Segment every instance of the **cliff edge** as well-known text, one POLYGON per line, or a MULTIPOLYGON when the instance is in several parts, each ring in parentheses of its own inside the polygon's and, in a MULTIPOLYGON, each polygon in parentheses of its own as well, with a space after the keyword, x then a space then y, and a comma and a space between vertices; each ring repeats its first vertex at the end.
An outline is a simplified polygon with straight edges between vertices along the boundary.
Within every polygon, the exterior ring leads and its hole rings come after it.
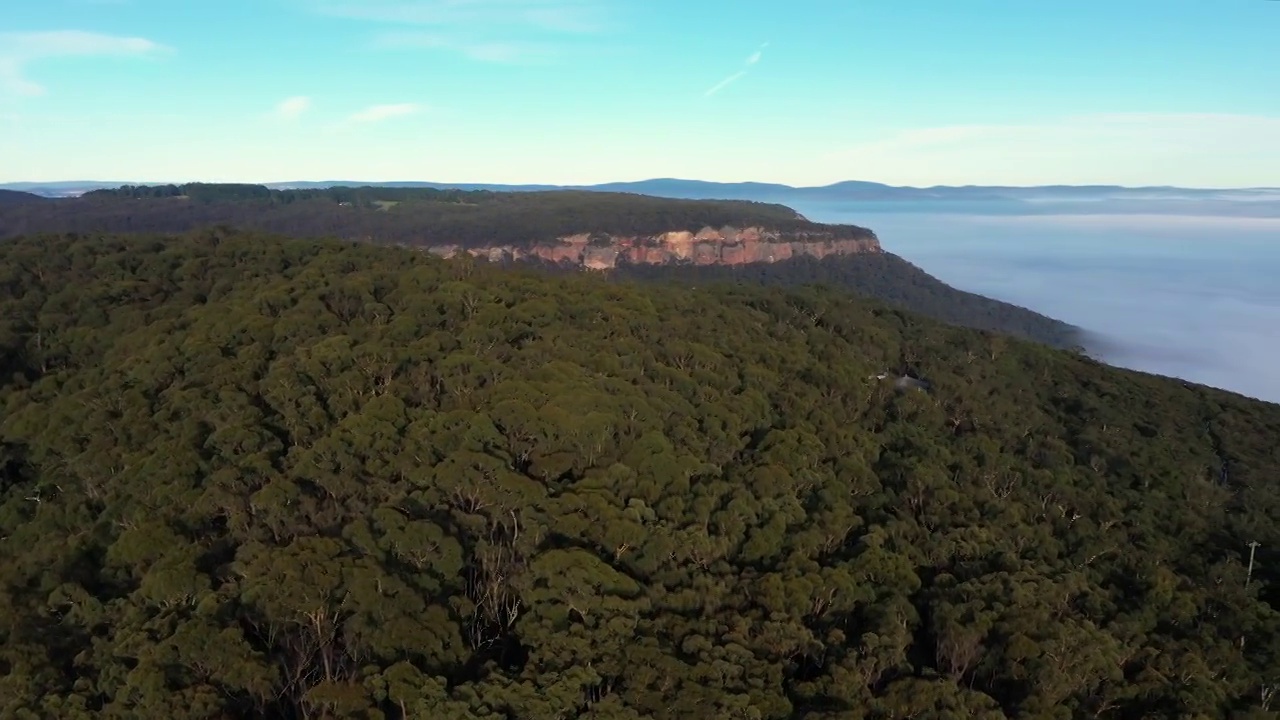
POLYGON ((223 226, 309 238, 331 238, 411 246, 449 257, 463 253, 495 260, 525 259, 604 270, 621 265, 738 265, 881 251, 873 231, 858 226, 814 223, 787 206, 740 201, 690 201, 627 194, 567 191, 502 193, 393 187, 333 188, 318 190, 273 190, 261 185, 190 184, 181 186, 131 186, 92 192, 82 197, 0 205, 0 238, 37 233, 183 233, 200 227, 223 226))
POLYGON ((623 265, 665 265, 674 264, 735 266, 756 263, 771 263, 798 257, 823 258, 833 256, 884 252, 876 236, 862 228, 851 226, 827 226, 820 230, 782 231, 759 227, 733 228, 705 228, 700 231, 671 231, 655 235, 615 235, 599 233, 584 233, 559 237, 554 241, 525 244, 501 244, 466 247, 456 244, 434 245, 427 247, 427 252, 450 259, 462 253, 495 262, 506 261, 537 260, 564 265, 575 265, 594 270, 607 270, 623 265))

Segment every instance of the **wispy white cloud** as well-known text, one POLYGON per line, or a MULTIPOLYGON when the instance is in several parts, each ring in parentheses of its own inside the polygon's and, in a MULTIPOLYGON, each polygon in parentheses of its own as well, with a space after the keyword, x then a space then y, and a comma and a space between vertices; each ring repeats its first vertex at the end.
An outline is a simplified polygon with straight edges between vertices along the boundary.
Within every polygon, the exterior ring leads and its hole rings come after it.
POLYGON ((1085 115, 1050 119, 1038 123, 938 126, 896 131, 880 139, 852 145, 822 160, 845 176, 870 177, 893 184, 1009 184, 1032 185, 1064 183, 1197 186, 1206 184, 1206 178, 1223 178, 1220 186, 1280 186, 1280 116, 1216 114, 1117 113, 1085 115))
POLYGON ((32 96, 44 94, 45 88, 25 78, 22 73, 22 64, 13 58, 0 57, 0 94, 32 96))
POLYGON ((359 124, 373 123, 416 114, 421 111, 421 106, 415 103, 399 103, 395 104, 383 104, 371 106, 355 113, 348 118, 348 123, 359 124))
POLYGON ((719 92, 731 84, 748 74, 750 68, 760 62, 763 56, 764 49, 768 46, 768 42, 765 42, 744 60, 744 68, 731 74, 707 89, 704 93, 704 97, 709 97, 719 92))
POLYGON ((311 99, 305 96, 295 96, 284 99, 276 105, 272 113, 273 116, 281 120, 295 120, 309 110, 312 104, 311 99))
POLYGON ((137 56, 150 56, 169 51, 170 48, 146 38, 118 36, 75 30, 0 33, 0 91, 21 95, 41 95, 47 91, 44 87, 26 77, 26 71, 29 65, 45 59, 68 57, 137 56))
POLYGON ((545 58, 558 54, 558 45, 572 38, 600 31, 608 25, 603 0, 310 0, 312 7, 322 14, 364 21, 383 28, 375 38, 375 45, 382 47, 423 48, 456 52, 476 61, 511 62, 545 58))

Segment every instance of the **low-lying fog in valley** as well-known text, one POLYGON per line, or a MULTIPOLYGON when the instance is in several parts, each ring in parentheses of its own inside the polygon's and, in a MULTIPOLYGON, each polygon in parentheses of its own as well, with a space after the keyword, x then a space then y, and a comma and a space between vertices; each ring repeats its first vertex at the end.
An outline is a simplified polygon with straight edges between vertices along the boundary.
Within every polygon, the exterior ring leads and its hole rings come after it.
POLYGON ((956 287, 1013 302, 1079 326, 1089 333, 1088 352, 1112 364, 1189 380, 1280 403, 1280 218, 1167 215, 1036 215, 940 214, 935 207, 908 213, 871 212, 857 206, 826 204, 796 207, 810 219, 827 222, 853 222, 874 228, 886 248, 956 287))

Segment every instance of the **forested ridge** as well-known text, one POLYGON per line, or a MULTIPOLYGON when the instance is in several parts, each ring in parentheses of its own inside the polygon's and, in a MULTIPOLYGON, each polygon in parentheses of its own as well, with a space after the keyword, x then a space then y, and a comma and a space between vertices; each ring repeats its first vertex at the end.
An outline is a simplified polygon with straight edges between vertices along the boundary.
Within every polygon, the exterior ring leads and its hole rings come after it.
POLYGON ((34 204, 46 202, 49 200, 41 196, 30 193, 18 191, 8 190, 0 188, 0 207, 11 206, 15 206, 19 204, 34 204))
POLYGON ((833 290, 740 285, 658 286, 580 274, 557 276, 365 244, 291 240, 212 229, 177 237, 41 235, 0 243, 0 711, 3 718, 771 718, 1269 718, 1280 676, 1279 550, 1280 405, 1119 369, 1029 342, 945 325, 833 290), (927 381, 927 391, 894 389, 900 374, 927 381), (1260 543, 1250 578, 1248 543, 1260 543))
POLYGON ((785 232, 823 232, 845 237, 875 237, 869 229, 848 225, 827 225, 810 222, 785 206, 744 201, 679 200, 630 194, 580 191, 504 192, 375 187, 273 190, 261 185, 192 184, 177 186, 133 186, 89 192, 83 196, 0 207, 0 238, 36 233, 89 232, 176 233, 217 225, 311 238, 337 238, 419 246, 455 244, 465 247, 542 242, 573 234, 654 235, 674 231, 698 231, 705 228, 762 226, 785 232))
POLYGON ((740 265, 623 266, 614 271, 617 278, 685 284, 712 283, 732 283, 791 286, 824 285, 882 301, 947 323, 1027 338, 1055 347, 1074 350, 1080 346, 1082 335, 1078 328, 1028 309, 951 287, 895 254, 885 252, 829 256, 821 259, 806 257, 794 258, 784 262, 740 265))
MULTIPOLYGON (((741 201, 695 201, 587 191, 503 192, 374 187, 274 190, 258 185, 192 183, 187 185, 131 186, 91 192, 80 198, 49 199, 18 192, 34 201, 7 205, 0 196, 0 239, 26 234, 80 232, 181 233, 218 225, 283 234, 301 238, 334 238, 424 247, 442 243, 471 247, 530 244, 576 234, 650 235, 707 228, 759 226, 782 232, 829 233, 837 237, 874 238, 873 231, 858 226, 813 224, 785 206, 741 201)), ((626 277, 699 281, 736 279, 771 284, 827 283, 953 323, 1025 337, 1057 347, 1073 347, 1081 343, 1079 329, 1027 309, 954 289, 897 257, 877 257, 867 254, 819 263, 804 259, 734 268, 665 265, 658 267, 624 267, 619 272, 626 277)))

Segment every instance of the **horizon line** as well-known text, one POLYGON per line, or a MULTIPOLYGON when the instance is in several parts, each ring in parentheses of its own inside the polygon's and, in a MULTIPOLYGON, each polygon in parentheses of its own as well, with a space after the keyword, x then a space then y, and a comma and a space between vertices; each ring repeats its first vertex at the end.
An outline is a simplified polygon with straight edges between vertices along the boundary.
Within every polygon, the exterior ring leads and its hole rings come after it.
POLYGON ((1234 191, 1280 191, 1280 186, 1189 186, 1167 185, 1130 185, 1099 183, 1059 183, 1028 185, 970 183, 959 185, 894 185, 875 181, 848 179, 820 185, 793 185, 785 183, 756 180, 720 181, 670 177, 652 177, 636 180, 616 180, 592 183, 507 182, 465 181, 446 182, 430 180, 384 180, 374 181, 345 179, 305 180, 299 179, 261 182, 192 180, 176 181, 123 181, 89 180, 11 181, 0 182, 0 189, 13 189, 19 186, 32 187, 99 185, 110 187, 200 184, 235 184, 269 186, 300 184, 322 184, 355 187, 375 187, 409 183, 447 187, 468 186, 514 187, 542 187, 550 189, 580 189, 616 185, 634 185, 659 182, 678 182, 718 186, 763 185, 788 190, 823 190, 851 184, 860 184, 892 189, 917 190, 952 189, 1008 189, 1021 190, 1047 188, 1145 190, 1234 191))

